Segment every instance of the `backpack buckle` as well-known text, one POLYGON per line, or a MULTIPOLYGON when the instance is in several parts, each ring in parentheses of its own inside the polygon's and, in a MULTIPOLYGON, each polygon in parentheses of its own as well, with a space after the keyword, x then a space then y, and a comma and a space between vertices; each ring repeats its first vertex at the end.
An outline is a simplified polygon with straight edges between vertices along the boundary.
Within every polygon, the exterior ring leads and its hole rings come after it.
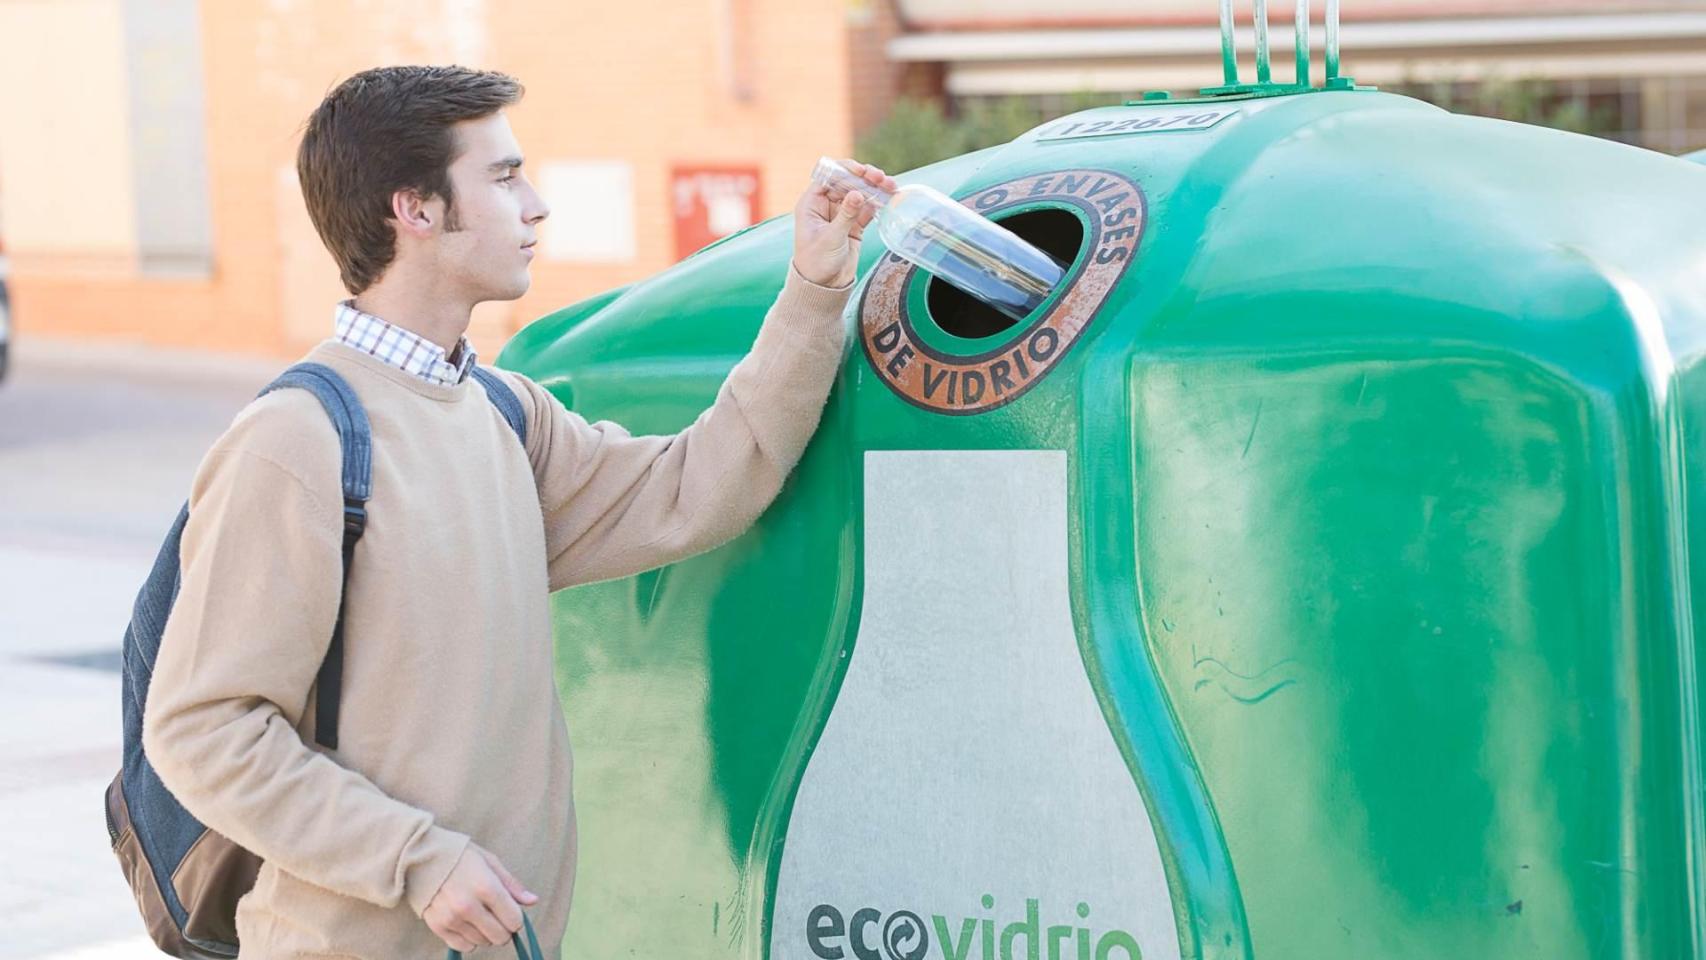
POLYGON ((346 550, 353 548, 356 541, 360 539, 365 529, 366 517, 365 507, 362 501, 346 498, 344 509, 344 546, 346 550))

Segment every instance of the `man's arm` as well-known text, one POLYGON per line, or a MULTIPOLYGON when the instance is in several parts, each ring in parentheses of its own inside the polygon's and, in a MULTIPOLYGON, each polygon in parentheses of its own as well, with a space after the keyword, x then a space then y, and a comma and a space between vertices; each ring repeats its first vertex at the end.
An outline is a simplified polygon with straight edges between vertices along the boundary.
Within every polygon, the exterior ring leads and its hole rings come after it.
POLYGON ((144 720, 143 748, 164 783, 197 820, 288 872, 336 892, 390 908, 405 899, 420 915, 468 846, 470 838, 435 825, 432 815, 389 797, 369 780, 305 745, 296 728, 329 643, 342 588, 340 470, 336 437, 310 394, 283 390, 256 403, 205 459, 194 482, 180 553, 182 580, 153 674, 144 720))
MULTIPOLYGON (((833 196, 828 186, 809 187, 795 206, 793 255, 781 293, 765 317, 751 352, 729 373, 714 402, 692 425, 676 435, 634 437, 609 421, 592 424, 568 411, 537 385, 520 377, 530 426, 528 448, 544 512, 551 589, 629 575, 709 550, 743 532, 775 497, 815 430, 846 345, 842 314, 856 274, 861 237, 876 211, 857 191, 833 196)), ((897 183, 878 168, 846 159, 847 168, 876 187, 893 192, 897 183)))
POLYGON ((530 380, 517 377, 530 426, 528 446, 544 514, 551 589, 629 575, 709 550, 743 532, 771 502, 812 436, 844 353, 843 311, 851 285, 836 290, 812 283, 791 268, 784 287, 764 321, 751 351, 727 376, 713 404, 682 432, 666 436, 632 436, 613 422, 588 423, 530 380))

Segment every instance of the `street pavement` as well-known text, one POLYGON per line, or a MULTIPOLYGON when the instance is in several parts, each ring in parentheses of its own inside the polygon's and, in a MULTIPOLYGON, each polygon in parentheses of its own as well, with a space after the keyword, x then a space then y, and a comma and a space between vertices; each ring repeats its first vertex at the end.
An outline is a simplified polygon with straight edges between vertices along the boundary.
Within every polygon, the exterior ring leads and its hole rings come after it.
POLYGON ((117 346, 33 341, 21 330, 10 373, 0 385, 0 866, 0 960, 136 960, 161 957, 147 940, 134 902, 111 853, 102 815, 103 790, 118 768, 121 730, 118 654, 131 603, 180 504, 202 454, 241 408, 285 363, 117 346))

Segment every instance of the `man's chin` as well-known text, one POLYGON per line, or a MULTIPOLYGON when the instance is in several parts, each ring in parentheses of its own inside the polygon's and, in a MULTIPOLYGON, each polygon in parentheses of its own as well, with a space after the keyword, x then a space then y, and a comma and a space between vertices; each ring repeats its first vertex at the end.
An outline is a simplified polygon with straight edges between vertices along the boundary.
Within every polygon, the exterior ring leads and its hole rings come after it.
POLYGON ((527 293, 530 288, 530 277, 524 274, 519 281, 489 291, 479 302, 504 301, 513 301, 519 299, 527 293))

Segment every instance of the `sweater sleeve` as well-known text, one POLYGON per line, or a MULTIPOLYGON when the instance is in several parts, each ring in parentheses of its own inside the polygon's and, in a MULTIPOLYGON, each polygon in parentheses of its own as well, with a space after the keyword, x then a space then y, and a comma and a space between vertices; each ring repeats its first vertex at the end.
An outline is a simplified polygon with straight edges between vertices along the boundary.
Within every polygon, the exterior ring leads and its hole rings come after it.
MULTIPOLYGON (((143 749, 162 781, 197 820, 289 873, 327 889, 389 908, 406 899, 417 915, 425 910, 470 840, 435 824, 432 815, 386 796, 373 782, 305 743, 297 729, 329 643, 342 588, 341 496, 334 459, 327 488, 318 492, 266 452, 222 442, 204 460, 191 491, 189 519, 181 539, 181 587, 164 633, 147 700, 143 728, 143 749)), ((314 403, 305 393, 294 402, 314 403)))
POLYGON ((612 422, 588 423, 530 380, 520 377, 529 423, 528 455, 535 473, 545 525, 551 589, 630 575, 709 550, 744 532, 774 498, 814 432, 844 352, 846 338, 842 315, 851 287, 829 288, 808 281, 791 266, 782 290, 765 317, 752 348, 723 381, 712 406, 679 434, 635 437, 612 422))

